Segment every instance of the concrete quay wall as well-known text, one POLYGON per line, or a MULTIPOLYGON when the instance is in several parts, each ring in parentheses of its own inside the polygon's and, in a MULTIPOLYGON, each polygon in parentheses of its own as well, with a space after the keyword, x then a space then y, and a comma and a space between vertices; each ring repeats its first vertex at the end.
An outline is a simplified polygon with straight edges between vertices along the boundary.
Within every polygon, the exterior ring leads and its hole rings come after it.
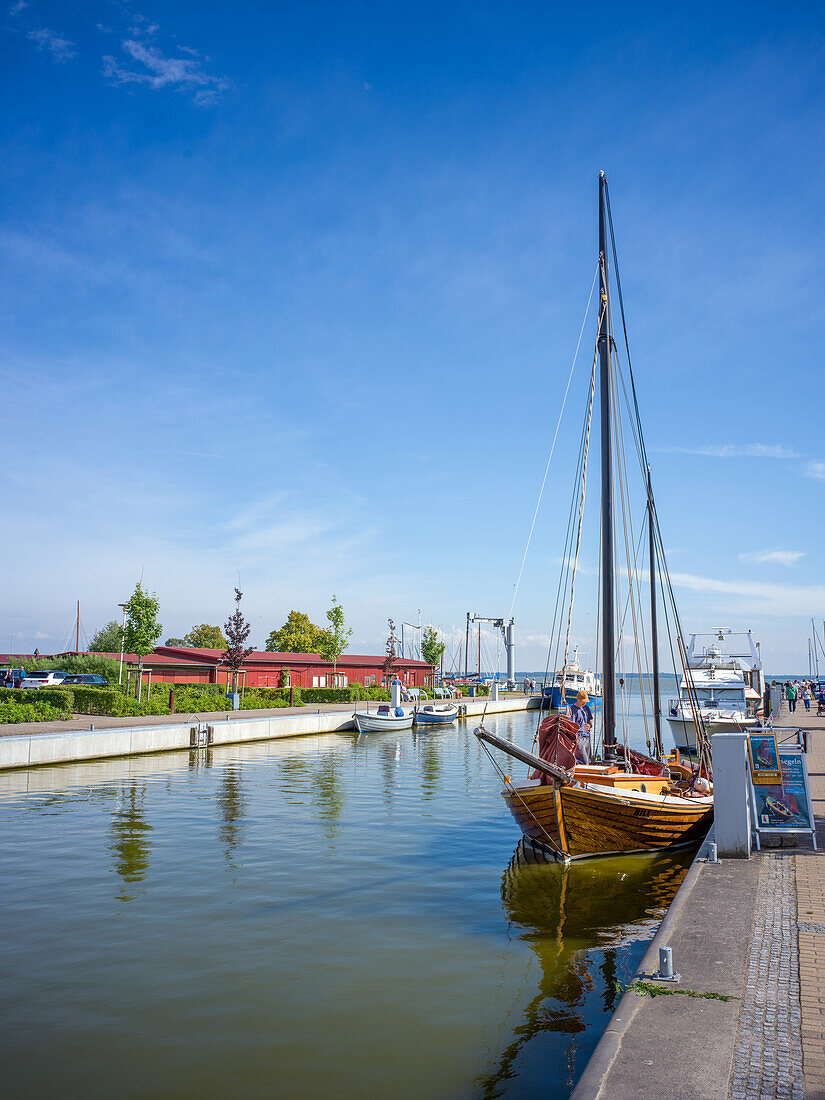
MULTIPOLYGON (((0 738, 0 770, 22 768, 97 759, 190 749, 190 731, 197 723, 194 718, 160 725, 135 724, 130 726, 100 729, 78 728, 55 730, 0 738)), ((218 717, 206 716, 200 720, 212 728, 212 745, 222 745, 353 730, 352 711, 329 711, 305 709, 297 713, 239 718, 236 712, 218 717)), ((463 700, 467 720, 477 719, 486 710, 487 714, 523 711, 534 701, 526 698, 508 698, 497 700, 463 700)), ((89 717, 89 726, 101 720, 89 717)))

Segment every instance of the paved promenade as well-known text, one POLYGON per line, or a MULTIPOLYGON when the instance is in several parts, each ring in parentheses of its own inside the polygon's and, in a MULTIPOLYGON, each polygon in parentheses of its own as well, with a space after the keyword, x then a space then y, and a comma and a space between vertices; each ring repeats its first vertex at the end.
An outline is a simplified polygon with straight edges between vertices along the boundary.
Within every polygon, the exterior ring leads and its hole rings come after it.
POLYGON ((650 1097, 689 1100, 825 1100, 825 720, 799 706, 793 717, 784 708, 777 725, 795 725, 808 730, 808 764, 819 851, 814 852, 808 837, 800 837, 797 846, 767 849, 747 860, 726 860, 716 866, 703 861, 701 851, 640 967, 639 977, 654 974, 659 944, 672 946, 675 968, 682 973, 679 988, 695 995, 644 997, 625 993, 574 1093, 574 1100, 650 1097))

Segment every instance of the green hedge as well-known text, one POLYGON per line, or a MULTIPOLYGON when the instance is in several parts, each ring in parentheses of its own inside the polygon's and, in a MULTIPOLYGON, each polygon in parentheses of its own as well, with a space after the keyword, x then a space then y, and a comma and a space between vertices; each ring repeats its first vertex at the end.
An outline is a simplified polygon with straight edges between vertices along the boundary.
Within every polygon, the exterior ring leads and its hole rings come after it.
POLYGON ((51 687, 19 689, 9 688, 0 688, 0 701, 13 701, 19 704, 28 705, 35 703, 43 703, 54 707, 60 710, 67 710, 71 715, 73 704, 73 692, 71 688, 51 687))
MULTIPOLYGON (((11 723, 41 722, 55 720, 65 720, 72 718, 72 712, 65 705, 61 706, 52 705, 41 700, 26 702, 3 698, 0 702, 0 723, 6 724, 11 723)), ((34 694, 40 690, 35 688, 34 691, 26 694, 34 694)))

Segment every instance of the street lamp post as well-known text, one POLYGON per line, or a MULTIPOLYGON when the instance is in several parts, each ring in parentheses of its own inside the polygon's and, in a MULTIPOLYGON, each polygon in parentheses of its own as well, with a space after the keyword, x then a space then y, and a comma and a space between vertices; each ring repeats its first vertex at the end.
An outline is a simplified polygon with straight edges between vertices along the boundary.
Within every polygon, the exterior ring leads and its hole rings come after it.
POLYGON ((125 644, 125 632, 126 616, 128 604, 126 603, 122 603, 118 605, 123 611, 123 618, 121 640, 121 649, 119 673, 119 686, 122 682, 122 678, 125 644))

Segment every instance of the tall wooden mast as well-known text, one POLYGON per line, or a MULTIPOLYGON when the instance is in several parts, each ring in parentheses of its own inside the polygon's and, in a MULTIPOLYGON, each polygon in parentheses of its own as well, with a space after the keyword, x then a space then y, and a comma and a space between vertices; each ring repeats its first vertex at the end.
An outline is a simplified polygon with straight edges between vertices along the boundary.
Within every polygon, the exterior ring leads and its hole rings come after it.
POLYGON ((599 177, 599 259, 600 279, 598 344, 600 372, 601 454, 601 475, 602 609, 603 741, 605 753, 609 754, 615 742, 615 664, 613 514, 613 478, 612 437, 610 320, 605 199, 606 177, 601 171, 599 177))
POLYGON ((663 756, 663 748, 661 728, 661 712, 659 682, 659 662, 656 585, 655 519, 650 468, 648 465, 647 477, 649 554, 651 639, 652 659, 654 733, 656 754, 660 760, 663 756))

